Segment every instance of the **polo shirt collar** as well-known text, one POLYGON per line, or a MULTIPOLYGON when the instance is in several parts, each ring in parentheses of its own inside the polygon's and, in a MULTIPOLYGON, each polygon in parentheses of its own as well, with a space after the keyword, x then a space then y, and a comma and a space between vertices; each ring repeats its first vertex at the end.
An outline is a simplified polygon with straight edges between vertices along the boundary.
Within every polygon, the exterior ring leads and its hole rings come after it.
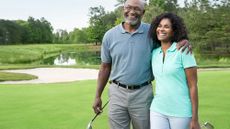
MULTIPOLYGON (((176 49, 176 44, 178 43, 174 42, 173 42, 171 46, 167 49, 167 52, 174 52, 176 49)), ((159 53, 163 52, 162 49, 162 47, 159 52, 159 53)))
MULTIPOLYGON (((134 33, 133 31, 133 35, 135 33, 144 33, 144 29, 142 21, 140 25, 138 28, 134 33)), ((122 22, 119 26, 119 27, 121 31, 121 33, 124 33, 122 34, 127 33, 128 33, 123 27, 123 23, 125 22, 122 22)))

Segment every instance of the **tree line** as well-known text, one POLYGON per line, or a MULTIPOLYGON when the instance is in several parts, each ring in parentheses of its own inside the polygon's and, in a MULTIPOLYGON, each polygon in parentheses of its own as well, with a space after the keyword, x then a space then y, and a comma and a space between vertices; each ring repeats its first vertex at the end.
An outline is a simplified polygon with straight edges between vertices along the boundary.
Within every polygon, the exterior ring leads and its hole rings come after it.
POLYGON ((52 35, 53 29, 50 23, 44 18, 38 19, 34 19, 33 17, 29 17, 27 21, 19 20, 15 20, 13 21, 0 19, 0 44, 22 44, 41 43, 52 43, 53 39, 53 33, 52 35))
MULTIPOLYGON (((143 19, 144 22, 150 23, 155 16, 161 13, 166 12, 173 12, 182 17, 183 18, 189 32, 189 39, 195 49, 196 53, 201 53, 212 54, 215 56, 229 56, 230 52, 229 46, 230 42, 230 0, 184 0, 184 7, 180 7, 177 0, 149 0, 149 4, 146 6, 146 10, 143 19)), ((19 44, 36 43, 93 43, 97 44, 101 42, 102 39, 105 32, 114 26, 121 23, 123 21, 122 6, 126 0, 117 0, 118 4, 115 10, 110 12, 105 11, 104 7, 100 6, 96 7, 90 7, 89 12, 89 26, 81 29, 77 28, 70 32, 60 29, 53 33, 53 28, 49 22, 45 18, 37 19, 32 18, 34 17, 29 17, 27 21, 18 20, 14 21, 4 20, 0 20, 0 44, 14 44, 21 43, 19 44)))

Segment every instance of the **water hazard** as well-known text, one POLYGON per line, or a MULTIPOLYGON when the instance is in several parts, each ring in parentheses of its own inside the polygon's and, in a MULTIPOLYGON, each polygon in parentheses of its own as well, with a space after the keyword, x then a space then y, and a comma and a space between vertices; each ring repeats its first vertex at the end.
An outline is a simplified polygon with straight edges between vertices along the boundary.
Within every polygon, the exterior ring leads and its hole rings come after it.
POLYGON ((100 52, 98 51, 91 52, 87 51, 89 52, 70 52, 60 53, 59 55, 45 59, 43 60, 41 64, 52 65, 96 65, 100 64, 101 60, 100 59, 100 52))

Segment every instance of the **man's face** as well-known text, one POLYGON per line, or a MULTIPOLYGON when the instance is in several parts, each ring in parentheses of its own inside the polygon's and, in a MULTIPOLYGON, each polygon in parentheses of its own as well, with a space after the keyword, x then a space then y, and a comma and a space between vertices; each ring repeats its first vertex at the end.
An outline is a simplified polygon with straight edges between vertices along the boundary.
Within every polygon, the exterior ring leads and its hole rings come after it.
POLYGON ((124 6, 124 14, 125 22, 133 26, 134 26, 140 23, 143 15, 144 13, 144 8, 141 4, 139 0, 127 0, 127 1, 124 6))

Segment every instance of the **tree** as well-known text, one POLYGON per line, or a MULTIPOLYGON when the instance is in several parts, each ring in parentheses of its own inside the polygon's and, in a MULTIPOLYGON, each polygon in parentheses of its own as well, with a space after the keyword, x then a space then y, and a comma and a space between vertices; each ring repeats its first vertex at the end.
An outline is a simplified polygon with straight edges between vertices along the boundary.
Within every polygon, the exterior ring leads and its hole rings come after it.
POLYGON ((32 17, 29 17, 27 21, 19 20, 12 21, 8 20, 0 20, 0 43, 3 44, 7 44, 26 43, 51 43, 53 39, 53 35, 52 33, 53 29, 51 25, 45 18, 37 19, 37 20, 32 17))
POLYGON ((74 43, 88 43, 89 42, 88 39, 87 35, 86 28, 80 29, 75 28, 74 31, 73 31, 69 33, 70 39, 71 42, 74 43))
POLYGON ((149 0, 149 6, 152 7, 154 6, 159 8, 164 11, 169 12, 176 12, 178 7, 180 6, 177 4, 177 0, 149 0))
POLYGON ((187 8, 182 11, 180 11, 179 15, 181 15, 185 21, 187 27, 190 32, 189 36, 192 43, 197 52, 203 56, 209 57, 210 56, 221 57, 230 54, 229 50, 230 40, 230 34, 229 30, 230 26, 229 22, 230 18, 230 13, 229 15, 230 8, 222 4, 218 4, 217 6, 217 3, 213 4, 206 0, 202 0, 198 1, 194 0, 193 1, 189 3, 185 6, 187 8))
POLYGON ((21 20, 16 20, 15 23, 19 25, 22 29, 21 36, 21 43, 25 44, 23 43, 30 43, 28 42, 29 36, 28 38, 29 34, 28 29, 27 30, 28 22, 27 21, 21 20))
POLYGON ((0 20, 0 44, 11 44, 20 43, 22 39, 23 28, 17 24, 15 23, 17 22, 6 20, 0 20))
POLYGON ((115 5, 116 7, 123 6, 126 1, 127 0, 117 0, 118 3, 115 5))
POLYGON ((54 37, 53 39, 53 43, 68 43, 69 41, 69 34, 66 30, 60 29, 59 28, 56 33, 54 33, 53 37, 54 37))
POLYGON ((97 7, 91 7, 89 11, 90 21, 90 25, 88 30, 89 40, 89 41, 93 42, 97 45, 98 42, 101 42, 102 39, 104 34, 106 31, 107 30, 106 25, 103 21, 103 19, 102 19, 105 15, 106 14, 104 8, 101 6, 97 7))
POLYGON ((42 42, 45 43, 52 43, 53 37, 53 33, 52 35, 53 30, 53 26, 52 28, 50 21, 49 23, 43 16, 40 20, 41 24, 42 36, 41 34, 42 42))
POLYGON ((151 5, 152 6, 147 6, 146 9, 143 19, 143 21, 145 21, 147 23, 151 23, 154 18, 158 15, 164 12, 164 10, 157 6, 151 5))
POLYGON ((53 36, 52 38, 53 34, 52 33, 53 29, 50 23, 46 20, 44 19, 46 18, 41 18, 40 20, 38 19, 34 19, 33 17, 29 17, 27 21, 28 23, 27 27, 28 33, 28 39, 29 37, 28 42, 31 43, 51 43, 53 40, 53 36))

